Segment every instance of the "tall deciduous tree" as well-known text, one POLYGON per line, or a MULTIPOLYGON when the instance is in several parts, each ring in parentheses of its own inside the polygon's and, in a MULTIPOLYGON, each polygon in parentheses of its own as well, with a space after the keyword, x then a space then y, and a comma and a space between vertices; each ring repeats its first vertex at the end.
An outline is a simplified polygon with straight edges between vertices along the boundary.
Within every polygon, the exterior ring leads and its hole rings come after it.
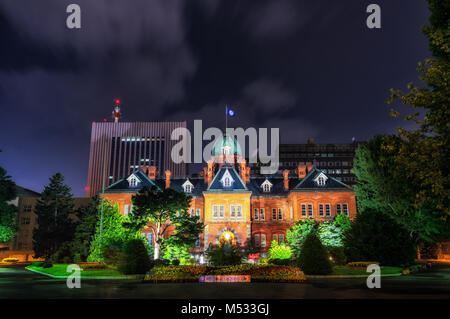
POLYGON ((149 227, 153 234, 155 243, 154 252, 154 259, 159 259, 162 245, 164 240, 179 245, 193 245, 197 239, 203 228, 203 224, 199 222, 199 218, 195 216, 190 217, 187 211, 190 205, 191 197, 182 192, 178 192, 170 188, 160 191, 155 186, 150 189, 143 188, 140 193, 133 197, 133 210, 129 217, 129 222, 125 224, 136 231, 141 231, 144 227, 149 227))
POLYGON ((286 240, 292 250, 296 256, 300 251, 301 247, 307 236, 310 233, 315 229, 317 225, 316 221, 312 218, 307 218, 309 219, 301 220, 297 221, 289 230, 287 230, 286 236, 286 240))
POLYGON ((16 234, 17 229, 16 222, 16 207, 8 202, 12 200, 16 197, 16 193, 15 184, 7 174, 6 170, 0 166, 0 243, 8 242, 13 239, 16 234))
POLYGON ((50 183, 44 189, 39 200, 38 200, 35 208, 35 212, 38 218, 38 227, 34 229, 33 238, 35 257, 42 257, 47 259, 57 251, 63 243, 70 241, 73 237, 75 224, 69 216, 75 213, 73 197, 70 187, 65 184, 63 174, 57 173, 50 178, 50 183))

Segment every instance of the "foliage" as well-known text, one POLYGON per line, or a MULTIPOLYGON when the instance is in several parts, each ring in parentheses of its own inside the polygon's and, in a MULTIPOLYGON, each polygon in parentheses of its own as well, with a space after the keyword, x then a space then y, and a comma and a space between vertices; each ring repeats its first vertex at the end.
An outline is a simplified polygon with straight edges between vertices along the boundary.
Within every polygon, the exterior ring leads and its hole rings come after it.
POLYGON ((190 258, 189 250, 193 247, 185 244, 183 245, 180 244, 164 243, 162 249, 163 254, 162 258, 168 260, 172 262, 176 260, 176 261, 180 262, 181 261, 183 263, 190 258))
POLYGON ((241 263, 243 257, 237 246, 227 244, 223 244, 222 246, 209 245, 208 249, 206 252, 208 263, 214 266, 237 265, 241 263))
MULTIPOLYGON (((136 233, 132 233, 129 229, 123 227, 122 224, 126 218, 120 214, 118 204, 113 205, 106 199, 103 204, 103 218, 97 217, 97 222, 95 234, 90 247, 90 254, 87 261, 105 261, 103 254, 109 247, 113 250, 118 248, 120 250, 123 243, 130 239, 139 237, 136 233)), ((101 215, 101 205, 98 209, 98 214, 101 215)))
MULTIPOLYGON (((375 163, 392 175, 387 175, 393 183, 401 184, 406 189, 401 193, 392 193, 394 203, 390 203, 389 198, 381 198, 384 205, 392 204, 391 210, 393 217, 411 233, 419 244, 424 241, 438 241, 440 238, 450 236, 450 224, 448 220, 450 213, 450 178, 448 160, 450 153, 448 146, 450 142, 450 103, 450 27, 448 15, 450 4, 450 0, 428 0, 431 13, 430 18, 430 24, 423 29, 429 40, 430 49, 434 57, 419 63, 418 67, 420 86, 409 82, 406 93, 400 90, 391 89, 391 96, 387 103, 399 102, 412 108, 411 114, 405 114, 404 119, 413 125, 411 129, 399 128, 396 139, 390 138, 382 141, 380 150, 386 154, 386 160, 382 157, 375 163), (404 209, 399 203, 400 199, 414 206, 407 205, 404 209)), ((400 112, 391 109, 391 114, 395 117, 400 116, 400 112)))
POLYGON ((147 253, 147 250, 144 243, 142 239, 130 239, 125 245, 125 247, 119 261, 118 268, 119 271, 124 274, 145 274, 151 267, 150 259, 147 253))
POLYGON ((268 252, 269 254, 269 262, 273 262, 273 260, 288 260, 292 257, 292 252, 290 248, 284 243, 279 244, 277 241, 273 240, 270 247, 268 252))
POLYGON ((346 214, 340 213, 342 214, 338 214, 335 216, 333 221, 335 225, 341 228, 342 228, 343 231, 345 231, 351 227, 351 220, 346 214))
POLYGON ((91 198, 89 205, 80 207, 76 213, 79 220, 75 229, 74 238, 71 243, 71 252, 76 262, 86 261, 89 255, 90 251, 90 246, 95 234, 97 222, 98 215, 97 211, 99 204, 99 200, 97 195, 91 198))
POLYGON ((63 243, 70 241, 73 237, 75 225, 69 216, 74 214, 74 208, 73 196, 70 187, 65 184, 63 174, 57 173, 50 178, 49 183, 44 189, 35 207, 35 212, 38 218, 38 227, 34 229, 33 238, 33 245, 35 254, 35 258, 42 257, 47 259, 55 253, 60 248, 63 243))
POLYGON ((322 244, 315 232, 311 232, 306 238, 299 253, 297 261, 298 264, 305 274, 318 275, 326 275, 332 273, 332 267, 327 250, 322 244))
POLYGON ((312 218, 308 218, 306 219, 297 221, 289 230, 287 230, 286 236, 286 240, 290 247, 296 256, 298 254, 304 241, 309 233, 315 229, 317 225, 316 221, 312 218))
POLYGON ((319 237, 323 245, 328 246, 333 246, 338 247, 343 245, 342 242, 342 238, 343 230, 333 222, 324 222, 319 225, 317 230, 317 234, 319 237))
POLYGON ((8 202, 16 197, 16 188, 15 184, 7 174, 6 170, 0 167, 0 243, 8 242, 14 238, 16 234, 17 230, 16 219, 16 207, 8 202))
POLYGON ((344 247, 330 246, 326 246, 327 251, 331 258, 331 261, 336 265, 346 265, 347 261, 347 258, 345 254, 345 250, 344 247))
MULTIPOLYGON (((445 233, 448 227, 442 214, 435 209, 432 201, 428 201, 418 206, 416 202, 418 186, 414 176, 409 176, 405 170, 408 165, 415 165, 415 159, 410 159, 410 163, 397 162, 398 154, 405 143, 401 138, 394 136, 376 136, 356 150, 353 171, 357 177, 357 183, 354 187, 358 200, 358 211, 363 211, 367 209, 372 209, 387 213, 398 223, 408 231, 412 239, 416 241, 432 241, 436 240, 445 233)), ((421 174, 426 174, 423 168, 421 174)))
POLYGON ((159 259, 162 246, 165 240, 168 246, 176 246, 180 249, 186 246, 192 247, 203 229, 203 224, 199 222, 199 216, 189 216, 187 211, 190 205, 191 197, 182 192, 178 192, 172 189, 168 188, 161 191, 155 187, 149 189, 144 187, 137 195, 132 198, 134 208, 126 225, 129 228, 139 232, 150 224, 154 237, 154 259, 159 259), (175 226, 175 233, 169 235, 169 228, 175 226))
POLYGON ((387 215, 378 211, 371 209, 367 209, 364 211, 359 212, 351 227, 344 235, 344 241, 345 253, 349 261, 378 261, 381 265, 396 266, 413 263, 416 252, 414 245, 407 231, 400 225, 387 215))

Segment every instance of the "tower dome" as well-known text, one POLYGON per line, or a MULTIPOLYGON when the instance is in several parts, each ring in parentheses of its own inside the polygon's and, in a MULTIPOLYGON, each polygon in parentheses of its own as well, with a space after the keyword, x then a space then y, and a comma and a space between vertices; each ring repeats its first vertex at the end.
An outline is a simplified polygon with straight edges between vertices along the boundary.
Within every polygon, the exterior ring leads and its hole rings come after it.
POLYGON ((232 137, 226 135, 225 138, 223 135, 217 139, 212 149, 211 154, 214 158, 214 156, 229 155, 233 155, 242 156, 242 153, 241 148, 237 139, 231 138, 232 137))

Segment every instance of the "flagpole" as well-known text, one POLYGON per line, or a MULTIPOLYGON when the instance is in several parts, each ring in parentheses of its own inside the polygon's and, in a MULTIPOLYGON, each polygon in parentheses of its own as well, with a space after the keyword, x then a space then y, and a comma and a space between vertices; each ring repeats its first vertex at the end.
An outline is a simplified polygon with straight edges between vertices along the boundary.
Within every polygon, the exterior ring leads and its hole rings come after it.
POLYGON ((227 115, 228 112, 227 105, 225 107, 226 110, 225 115, 226 122, 225 131, 224 138, 226 136, 227 124, 228 113, 227 115))

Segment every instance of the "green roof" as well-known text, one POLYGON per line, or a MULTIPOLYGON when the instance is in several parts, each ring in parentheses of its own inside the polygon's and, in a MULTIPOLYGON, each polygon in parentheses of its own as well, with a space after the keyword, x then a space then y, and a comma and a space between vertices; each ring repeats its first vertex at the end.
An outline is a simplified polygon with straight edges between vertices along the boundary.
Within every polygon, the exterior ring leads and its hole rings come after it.
POLYGON ((229 155, 235 155, 242 156, 242 153, 240 145, 237 140, 231 137, 226 135, 225 138, 221 136, 217 139, 212 149, 211 154, 213 156, 219 156, 224 154, 224 148, 227 148, 226 147, 230 149, 229 155))

